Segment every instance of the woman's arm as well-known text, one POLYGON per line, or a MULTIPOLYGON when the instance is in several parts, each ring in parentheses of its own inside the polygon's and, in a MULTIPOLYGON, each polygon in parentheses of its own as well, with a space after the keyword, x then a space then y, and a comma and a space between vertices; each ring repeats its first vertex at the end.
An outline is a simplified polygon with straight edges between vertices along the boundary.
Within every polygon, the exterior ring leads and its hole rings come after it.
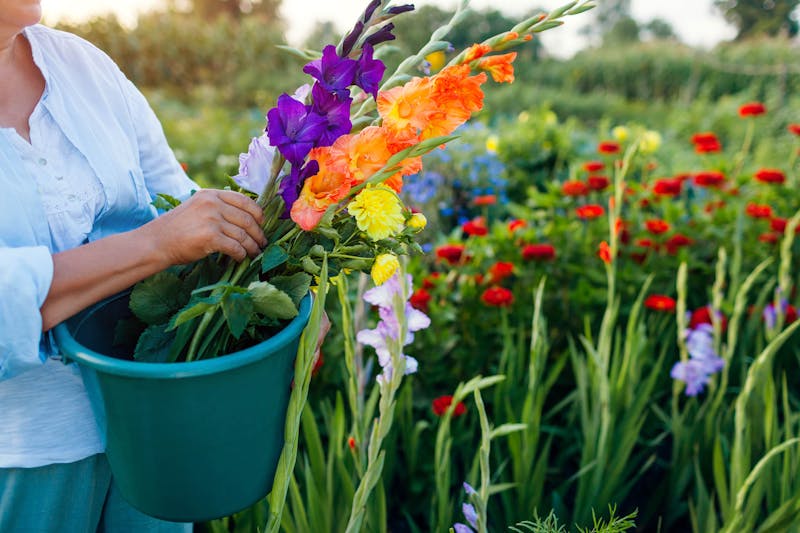
POLYGON ((53 277, 49 291, 41 309, 42 329, 46 331, 88 306, 116 293, 169 266, 188 263, 214 252, 222 252, 241 262, 247 255, 254 257, 267 242, 260 227, 264 215, 256 203, 249 198, 236 192, 216 190, 201 190, 181 205, 137 229, 108 237, 53 255, 53 277))

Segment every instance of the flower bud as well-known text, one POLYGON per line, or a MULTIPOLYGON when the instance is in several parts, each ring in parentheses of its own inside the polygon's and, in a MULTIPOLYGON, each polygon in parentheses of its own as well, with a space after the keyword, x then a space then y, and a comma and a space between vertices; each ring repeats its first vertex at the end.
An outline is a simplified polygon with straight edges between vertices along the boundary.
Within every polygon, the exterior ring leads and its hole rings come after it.
POLYGON ((423 213, 414 213, 411 217, 406 223, 407 227, 420 231, 425 228, 427 224, 427 220, 423 213))
POLYGON ((376 285, 381 285, 392 277, 399 268, 400 267, 398 259, 394 254, 381 254, 376 257, 371 270, 371 277, 376 285))

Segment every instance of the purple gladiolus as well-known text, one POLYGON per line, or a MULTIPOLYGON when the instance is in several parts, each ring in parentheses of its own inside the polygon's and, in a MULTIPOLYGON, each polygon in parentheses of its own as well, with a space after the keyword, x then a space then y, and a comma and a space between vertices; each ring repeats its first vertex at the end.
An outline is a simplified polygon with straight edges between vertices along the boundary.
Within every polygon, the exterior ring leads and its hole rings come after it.
POLYGON ((393 6, 388 9, 388 13, 392 15, 398 15, 406 12, 413 11, 415 8, 413 4, 404 4, 406 5, 393 6))
POLYGON ((462 511, 466 519, 470 526, 477 530, 478 529, 477 522, 478 516, 473 504, 463 503, 462 506, 462 511))
POLYGON ((355 80, 355 84, 365 92, 373 96, 373 98, 377 98, 377 93, 386 68, 383 62, 373 58, 373 47, 366 43, 362 49, 362 53, 358 61, 358 68, 355 80))
POLYGON ((686 396, 695 396, 703 391, 704 386, 710 381, 710 375, 720 371, 724 368, 725 361, 718 356, 714 349, 713 342, 713 327, 708 324, 700 324, 695 328, 686 331, 686 344, 690 357, 688 361, 675 363, 671 371, 671 377, 686 382, 686 396))
POLYGON ((362 20, 365 24, 369 22, 376 9, 381 5, 382 1, 380 0, 372 0, 365 9, 362 20))
POLYGON ((347 95, 349 91, 349 87, 353 84, 358 65, 355 60, 345 57, 339 57, 336 51, 336 47, 332 45, 328 45, 323 50, 323 54, 321 58, 307 64, 302 70, 313 77, 327 90, 341 96, 347 95))
POLYGON ((310 160, 305 166, 293 165, 292 164, 290 174, 284 177, 281 183, 280 193, 284 201, 285 209, 282 218, 288 218, 292 206, 297 199, 304 182, 307 178, 313 176, 319 172, 319 166, 318 162, 314 160, 310 160))
POLYGON ((682 381, 686 383, 686 388, 685 392, 687 396, 695 396, 702 392, 704 387, 710 380, 710 375, 706 373, 702 361, 691 359, 685 362, 679 362, 674 365, 670 374, 672 378, 682 381))
POLYGON ((258 137, 253 138, 249 146, 248 154, 240 154, 239 159, 239 173, 232 178, 235 182, 243 188, 256 194, 261 194, 264 190, 271 176, 272 165, 275 154, 275 148, 270 146, 266 133, 258 137))
POLYGON ((325 124, 317 146, 330 146, 342 135, 349 133, 353 127, 350 118, 350 107, 352 100, 348 95, 340 98, 334 93, 329 92, 319 84, 315 84, 312 90, 312 97, 313 101, 312 108, 313 112, 323 117, 325 124))
POLYGON ((455 533, 474 533, 474 530, 468 526, 462 523, 455 523, 453 526, 455 533))
POLYGON ((364 42, 366 46, 368 44, 374 47, 378 44, 395 39, 395 36, 391 33, 394 28, 394 23, 388 23, 377 31, 369 35, 364 42))
POLYGON ((278 98, 277 106, 271 109, 267 115, 268 122, 267 131, 271 145, 276 146, 283 156, 294 165, 300 165, 308 153, 316 144, 325 129, 325 119, 318 114, 310 112, 310 107, 295 99, 287 94, 283 94, 278 98))
POLYGON ((357 21, 353 28, 342 41, 342 56, 348 56, 352 50, 356 42, 363 32, 364 28, 364 23, 360 21, 357 21))

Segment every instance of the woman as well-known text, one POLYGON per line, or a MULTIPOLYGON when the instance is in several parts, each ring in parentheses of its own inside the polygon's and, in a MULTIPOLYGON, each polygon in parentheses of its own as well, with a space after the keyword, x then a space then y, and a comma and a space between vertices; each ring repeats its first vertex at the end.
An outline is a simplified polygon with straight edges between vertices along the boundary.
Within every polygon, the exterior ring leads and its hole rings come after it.
POLYGON ((257 205, 245 196, 229 191, 204 190, 188 197, 197 187, 183 172, 166 143, 162 129, 147 102, 105 54, 75 36, 37 25, 41 15, 39 0, 0 0, 0 531, 138 532, 190 530, 190 525, 161 522, 134 511, 116 492, 78 370, 59 361, 48 330, 82 309, 172 265, 190 262, 213 252, 222 252, 239 260, 256 255, 266 242, 259 225, 263 217, 257 205), (180 206, 158 218, 149 202, 157 192, 189 199, 180 206))

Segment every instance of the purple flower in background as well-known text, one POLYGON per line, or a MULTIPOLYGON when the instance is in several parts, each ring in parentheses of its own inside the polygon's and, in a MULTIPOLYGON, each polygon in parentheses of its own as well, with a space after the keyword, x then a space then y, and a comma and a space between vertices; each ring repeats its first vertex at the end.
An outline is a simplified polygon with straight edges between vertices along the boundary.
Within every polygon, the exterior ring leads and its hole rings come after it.
POLYGON ((313 112, 323 117, 325 124, 317 146, 331 146, 337 138, 350 132, 352 128, 352 124, 350 118, 350 106, 352 99, 348 96, 341 98, 334 93, 329 92, 323 88, 320 84, 315 84, 312 90, 312 97, 313 101, 312 108, 313 112))
POLYGON ((395 36, 391 33, 394 28, 394 23, 388 23, 382 27, 377 31, 369 35, 364 41, 365 45, 370 45, 374 47, 378 44, 395 39, 395 36))
POLYGON ((377 98, 377 93, 386 68, 382 61, 373 58, 373 47, 366 43, 362 49, 362 53, 358 61, 358 68, 355 79, 355 84, 367 93, 372 95, 373 98, 377 98))
POLYGON ((463 487, 465 491, 465 493, 469 496, 476 494, 477 494, 477 492, 469 483, 465 482, 463 482, 463 487))
POLYGON ((313 77, 327 90, 342 96, 347 95, 349 91, 349 87, 353 84, 358 64, 355 60, 345 57, 339 57, 336 52, 336 47, 332 45, 328 45, 323 50, 323 54, 321 58, 307 64, 302 70, 313 77))
POLYGON ((325 126, 325 119, 319 115, 310 112, 310 107, 295 99, 287 94, 283 94, 278 98, 277 106, 271 109, 267 115, 268 122, 267 131, 271 145, 276 146, 283 156, 294 165, 298 165, 302 163, 305 157, 314 146, 322 134, 325 126))
POLYGON ((235 182, 243 188, 249 191, 260 195, 264 190, 271 176, 272 164, 275 154, 275 148, 269 144, 267 133, 252 139, 247 154, 240 154, 239 159, 239 173, 232 178, 235 182))
POLYGON ((478 516, 473 504, 463 503, 462 506, 462 511, 466 519, 470 526, 477 530, 478 529, 477 522, 478 516))
POLYGON ((474 533, 474 530, 468 526, 462 523, 455 523, 453 526, 455 533, 474 533))
POLYGON ((686 382, 686 396, 695 396, 703 391, 704 386, 710 381, 710 376, 724 368, 725 361, 715 352, 713 344, 713 326, 704 323, 686 331, 686 344, 690 357, 689 361, 676 363, 671 370, 671 377, 686 382))
POLYGON ((688 361, 676 363, 673 367, 670 374, 672 378, 682 381, 686 383, 686 388, 685 392, 687 396, 695 396, 703 391, 704 386, 710 381, 710 375, 706 372, 702 362, 694 359, 689 359, 688 361))
POLYGON ((309 177, 313 176, 319 172, 319 166, 318 162, 314 160, 310 160, 305 166, 293 165, 292 164, 290 174, 284 177, 281 183, 280 193, 284 201, 285 208, 282 218, 288 218, 292 206, 297 199, 300 191, 305 180, 309 177))

